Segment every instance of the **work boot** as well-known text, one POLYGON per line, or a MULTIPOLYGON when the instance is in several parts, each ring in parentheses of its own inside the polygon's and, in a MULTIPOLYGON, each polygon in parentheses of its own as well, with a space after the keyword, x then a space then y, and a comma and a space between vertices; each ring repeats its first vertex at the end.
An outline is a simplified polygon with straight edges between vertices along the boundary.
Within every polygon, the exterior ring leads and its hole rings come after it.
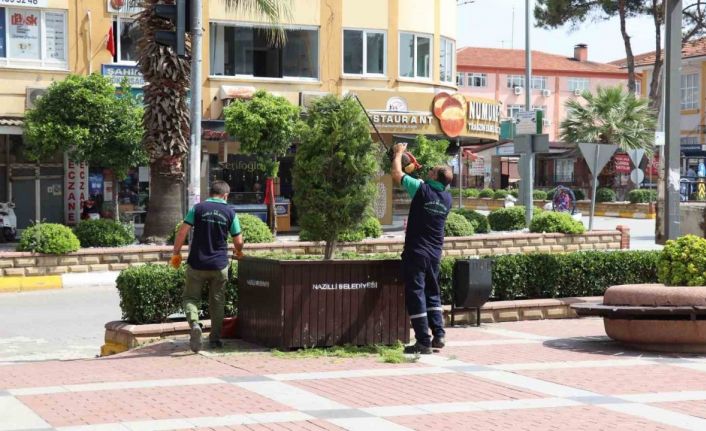
POLYGON ((202 341, 201 339, 202 335, 202 331, 201 327, 198 322, 191 323, 190 336, 190 347, 193 352, 197 353, 201 350, 202 346, 202 341))
POLYGON ((212 349, 222 349, 224 346, 222 341, 220 340, 210 340, 209 343, 209 348, 212 349))
POLYGON ((417 342, 413 345, 405 346, 404 351, 405 354, 432 354, 432 350, 431 347, 422 344, 418 342, 417 342))
POLYGON ((445 347, 445 337, 441 336, 437 337, 434 337, 432 341, 432 348, 437 349, 441 349, 445 347))

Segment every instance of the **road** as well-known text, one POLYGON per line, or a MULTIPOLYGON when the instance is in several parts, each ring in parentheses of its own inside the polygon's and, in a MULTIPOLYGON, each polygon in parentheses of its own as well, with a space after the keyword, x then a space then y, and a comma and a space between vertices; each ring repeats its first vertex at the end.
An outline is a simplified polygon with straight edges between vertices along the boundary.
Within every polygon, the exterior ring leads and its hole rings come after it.
POLYGON ((0 362, 57 359, 69 359, 93 357, 99 354, 104 335, 104 324, 109 321, 121 319, 117 289, 104 287, 80 287, 67 289, 20 293, 0 293, 0 362))

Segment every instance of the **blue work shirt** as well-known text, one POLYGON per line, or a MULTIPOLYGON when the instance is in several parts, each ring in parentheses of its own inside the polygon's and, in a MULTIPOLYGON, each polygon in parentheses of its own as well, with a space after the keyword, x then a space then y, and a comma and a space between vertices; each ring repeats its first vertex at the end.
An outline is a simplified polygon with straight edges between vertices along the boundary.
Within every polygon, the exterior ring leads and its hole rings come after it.
POLYGON ((404 258, 421 257, 439 261, 441 257, 444 240, 444 231, 446 220, 452 205, 452 198, 441 183, 431 180, 424 181, 405 175, 402 179, 402 185, 412 199, 407 225, 404 249, 402 256, 404 258))
POLYGON ((241 234, 241 227, 235 210, 228 206, 227 202, 221 199, 209 198, 204 202, 197 204, 191 208, 184 219, 184 223, 191 225, 194 229, 187 262, 193 269, 202 270, 222 270, 228 266, 228 246, 227 239, 229 235, 234 237, 241 234))

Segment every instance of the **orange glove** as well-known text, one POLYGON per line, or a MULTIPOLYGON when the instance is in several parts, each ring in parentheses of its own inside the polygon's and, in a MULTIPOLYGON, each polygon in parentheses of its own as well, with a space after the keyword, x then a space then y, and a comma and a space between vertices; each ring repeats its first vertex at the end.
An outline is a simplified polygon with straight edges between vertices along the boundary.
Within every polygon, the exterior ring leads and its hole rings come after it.
POLYGON ((171 265, 174 269, 178 269, 180 266, 182 262, 182 257, 179 253, 179 255, 172 255, 171 259, 170 260, 170 267, 171 265))
POLYGON ((236 252, 235 256, 236 260, 240 260, 244 257, 244 253, 241 251, 236 251, 236 252))

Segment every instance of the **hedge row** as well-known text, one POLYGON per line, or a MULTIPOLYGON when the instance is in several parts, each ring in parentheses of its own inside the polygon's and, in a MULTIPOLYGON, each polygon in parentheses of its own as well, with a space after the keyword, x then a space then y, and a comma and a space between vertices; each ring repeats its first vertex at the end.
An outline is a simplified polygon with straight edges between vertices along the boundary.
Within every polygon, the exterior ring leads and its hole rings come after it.
MULTIPOLYGON (((525 254, 494 256, 492 300, 503 300, 589 296, 600 296, 610 285, 657 282, 657 262, 660 254, 656 251, 587 251, 562 254, 525 254)), ((184 269, 175 270, 166 265, 148 264, 123 270, 117 280, 123 319, 133 323, 156 323, 165 321, 170 315, 181 311, 181 296, 184 284, 184 269)), ((447 257, 441 261, 440 282, 444 304, 450 304, 452 296, 451 274, 456 257, 447 257)), ((226 299, 226 316, 234 315, 237 310, 237 287, 234 281, 227 284, 226 299)), ((392 254, 359 255, 348 253, 340 257, 348 259, 389 259, 397 256, 392 254)), ((273 258, 311 259, 317 257, 268 255, 273 258)), ((205 291, 202 309, 204 316, 208 316, 208 303, 205 291)))
MULTIPOLYGON (((467 198, 486 198, 503 199, 507 197, 507 195, 511 195, 517 198, 519 193, 516 189, 510 190, 499 189, 495 190, 487 188, 482 190, 473 188, 462 189, 460 192, 458 188, 451 188, 450 192, 452 196, 457 197, 461 194, 467 198)), ((552 199, 556 189, 544 190, 535 189, 533 192, 533 198, 536 200, 550 200, 552 199)), ((586 199, 584 192, 579 189, 573 190, 576 200, 582 200, 586 199)))

